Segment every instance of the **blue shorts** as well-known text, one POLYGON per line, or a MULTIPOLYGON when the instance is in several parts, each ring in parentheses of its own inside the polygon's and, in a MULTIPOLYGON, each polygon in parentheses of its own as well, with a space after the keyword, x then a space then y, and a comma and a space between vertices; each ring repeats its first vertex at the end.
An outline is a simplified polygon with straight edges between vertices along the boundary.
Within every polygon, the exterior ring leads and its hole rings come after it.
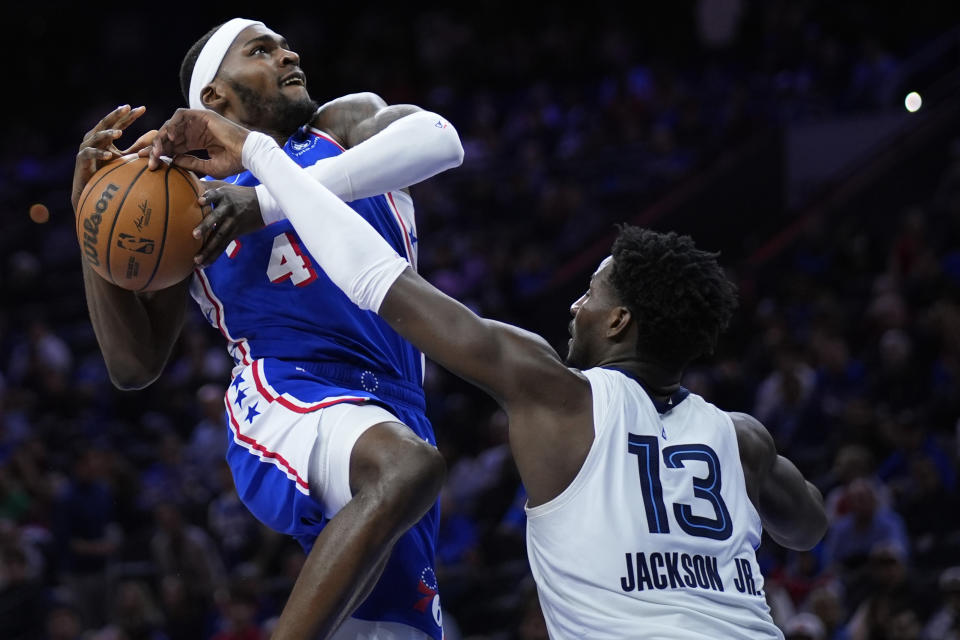
MULTIPOLYGON (((307 553, 327 521, 323 504, 311 495, 310 455, 317 437, 320 409, 342 403, 374 403, 385 408, 424 440, 435 445, 433 430, 424 413, 423 393, 417 386, 346 366, 261 359, 236 372, 225 397, 229 437, 227 457, 240 498, 257 519, 276 531, 295 537, 307 553)), ((439 500, 418 523, 400 537, 376 586, 352 616, 363 620, 396 622, 412 626, 439 640, 442 634, 438 586, 433 566, 439 520, 439 500)))

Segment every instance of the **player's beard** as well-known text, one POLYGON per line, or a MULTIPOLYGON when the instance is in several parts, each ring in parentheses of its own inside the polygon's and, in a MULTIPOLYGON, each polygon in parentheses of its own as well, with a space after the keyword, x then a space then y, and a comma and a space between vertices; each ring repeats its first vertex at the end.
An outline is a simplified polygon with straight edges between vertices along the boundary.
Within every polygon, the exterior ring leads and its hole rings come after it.
POLYGON ((578 344, 574 336, 574 322, 571 320, 568 327, 568 332, 571 337, 568 343, 568 352, 564 362, 567 366, 575 368, 580 368, 580 355, 577 351, 578 344))
POLYGON ((583 368, 581 363, 581 359, 577 353, 571 348, 570 348, 565 359, 564 360, 564 364, 569 367, 576 368, 583 368))
POLYGON ((582 356, 577 350, 577 345, 575 341, 569 344, 567 356, 564 360, 565 366, 576 368, 583 368, 582 364, 583 360, 582 356))
POLYGON ((227 80, 237 96, 246 112, 249 125, 266 132, 289 136, 296 132, 299 127, 309 123, 319 107, 318 103, 306 95, 300 99, 294 100, 287 97, 281 92, 270 98, 265 98, 243 85, 232 80, 227 80))

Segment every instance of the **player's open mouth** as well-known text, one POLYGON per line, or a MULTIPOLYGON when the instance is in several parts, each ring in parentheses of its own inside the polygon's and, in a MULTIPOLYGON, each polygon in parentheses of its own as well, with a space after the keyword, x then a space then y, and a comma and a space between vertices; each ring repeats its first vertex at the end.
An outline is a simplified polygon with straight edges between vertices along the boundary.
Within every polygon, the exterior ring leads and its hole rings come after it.
POLYGON ((295 86, 305 86, 305 75, 301 72, 294 72, 281 78, 280 83, 280 87, 295 86))

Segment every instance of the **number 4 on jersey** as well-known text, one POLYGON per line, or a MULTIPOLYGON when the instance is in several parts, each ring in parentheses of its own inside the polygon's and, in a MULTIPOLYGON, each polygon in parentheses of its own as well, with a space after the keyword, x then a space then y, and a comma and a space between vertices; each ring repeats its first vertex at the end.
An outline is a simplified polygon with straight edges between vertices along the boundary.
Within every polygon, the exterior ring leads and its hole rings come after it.
POLYGON ((317 274, 307 254, 302 249, 291 232, 285 232, 274 238, 270 259, 266 272, 271 282, 280 283, 289 280, 296 286, 300 287, 308 285, 317 278, 317 274))

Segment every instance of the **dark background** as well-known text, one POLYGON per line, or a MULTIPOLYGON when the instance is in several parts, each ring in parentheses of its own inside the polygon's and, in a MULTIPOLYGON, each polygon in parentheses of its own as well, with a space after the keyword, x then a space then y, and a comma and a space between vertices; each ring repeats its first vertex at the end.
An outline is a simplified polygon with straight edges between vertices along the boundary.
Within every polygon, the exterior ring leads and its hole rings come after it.
MULTIPOLYGON (((411 102, 446 116, 457 128, 466 149, 465 165, 415 187, 422 273, 481 313, 539 331, 564 352, 568 308, 608 249, 616 223, 626 221, 693 234, 699 246, 718 250, 740 288, 741 309, 715 355, 692 366, 684 384, 724 409, 753 412, 827 499, 832 525, 825 542, 809 553, 786 552, 767 539, 758 552, 774 617, 791 638, 952 638, 957 636, 960 545, 956 482, 960 371, 960 156, 957 88, 960 83, 960 4, 733 0, 545 7, 497 1, 452 8, 425 3, 310 6, 234 4, 228 12, 204 6, 34 4, 8 9, 0 178, 0 595, 0 638, 264 638, 302 559, 296 546, 255 524, 237 501, 223 466, 222 394, 230 369, 220 337, 193 311, 165 375, 145 392, 117 392, 109 385, 86 314, 68 196, 74 156, 84 132, 119 103, 149 107, 124 141, 160 124, 181 104, 178 73, 181 56, 210 26, 239 15, 263 20, 298 51, 312 97, 321 102, 354 91, 374 90, 391 103, 411 102), (34 202, 48 206, 52 220, 36 225, 26 213, 34 202), (921 111, 906 115, 902 101, 909 90, 924 96, 921 111)), ((429 411, 449 467, 438 568, 449 638, 545 638, 523 550, 523 495, 505 444, 505 419, 490 400, 433 366, 426 381, 429 411)))

